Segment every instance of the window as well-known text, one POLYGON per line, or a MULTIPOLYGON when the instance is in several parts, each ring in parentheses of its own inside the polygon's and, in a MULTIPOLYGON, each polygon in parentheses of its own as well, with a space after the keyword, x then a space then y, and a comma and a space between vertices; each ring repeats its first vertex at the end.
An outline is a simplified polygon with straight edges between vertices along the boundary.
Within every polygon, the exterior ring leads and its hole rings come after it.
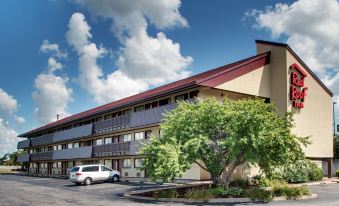
POLYGON ((58 145, 57 148, 57 150, 62 150, 62 145, 58 145))
POLYGON ((110 136, 109 138, 105 138, 105 142, 104 140, 105 144, 111 144, 112 142, 112 138, 110 136))
POLYGON ((127 115, 131 113, 131 109, 128 109, 123 111, 123 115, 127 115))
POLYGON ((75 171, 75 173, 79 171, 80 167, 76 167, 72 168, 73 169, 69 172, 74 173, 75 171))
POLYGON ((110 168, 112 168, 112 160, 104 160, 104 165, 110 168))
POLYGON ((198 96, 199 90, 194 90, 196 91, 191 91, 189 94, 189 98, 196 98, 198 96))
POLYGON ((114 136, 113 139, 113 143, 118 143, 119 141, 119 136, 114 136))
POLYGON ((170 98, 165 99, 159 100, 159 106, 161 106, 166 105, 170 103, 170 98))
POLYGON ((149 139, 152 133, 152 130, 149 130, 145 131, 145 139, 149 139))
POLYGON ((67 146, 68 149, 71 149, 73 146, 72 142, 71 144, 70 142, 67 146))
POLYGON ((82 172, 98 172, 99 170, 99 166, 89 166, 87 167, 83 167, 82 172))
POLYGON ((53 162, 53 168, 57 168, 57 162, 53 162))
POLYGON ((134 108, 134 112, 137 112, 145 110, 144 109, 144 105, 140 105, 142 106, 138 106, 134 108))
POLYGON ((47 168, 48 168, 48 164, 46 163, 44 163, 44 167, 47 168))
POLYGON ((134 138, 135 140, 139 140, 144 139, 144 132, 138 132, 134 134, 134 138))
POLYGON ((74 146, 73 144, 74 148, 79 148, 79 142, 75 142, 77 143, 74 143, 74 146))
POLYGON ((131 141, 131 134, 124 134, 123 137, 123 141, 126 142, 131 141))
POLYGON ((61 162, 57 162, 57 167, 60 168, 61 168, 61 162))
POLYGON ((57 150, 57 146, 55 144, 53 147, 53 150, 57 150))
POLYGON ((123 167, 126 168, 130 168, 131 166, 131 159, 124 159, 123 162, 123 167))
POLYGON ((97 139, 96 141, 96 145, 102 145, 103 143, 102 139, 97 139))
POLYGON ((154 108, 158 107, 158 101, 154 101, 156 102, 152 102, 152 108, 154 108))
POLYGON ((137 168, 141 168, 142 166, 143 159, 134 159, 134 167, 137 168))
POLYGON ((67 168, 72 168, 73 167, 73 163, 74 162, 70 161, 68 162, 67 163, 67 168))
POLYGON ((111 169, 105 166, 101 166, 101 171, 113 171, 111 169))
POLYGON ((175 97, 175 101, 187 100, 188 98, 188 94, 187 93, 185 94, 180 95, 176 96, 175 97))
POLYGON ((145 110, 151 109, 152 107, 152 103, 149 103, 145 104, 145 110))

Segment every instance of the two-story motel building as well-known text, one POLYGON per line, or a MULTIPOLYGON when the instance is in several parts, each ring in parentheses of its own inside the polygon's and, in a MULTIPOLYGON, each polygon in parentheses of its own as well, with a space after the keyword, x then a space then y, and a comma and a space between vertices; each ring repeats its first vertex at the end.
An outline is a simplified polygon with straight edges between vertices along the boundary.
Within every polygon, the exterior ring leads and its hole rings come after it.
MULTIPOLYGON (((313 143, 304 149, 307 158, 317 161, 324 168, 324 172, 331 171, 333 154, 332 145, 332 93, 317 77, 287 44, 262 41, 256 41, 257 55, 214 69, 135 95, 73 115, 19 135, 28 139, 18 143, 18 149, 28 150, 28 154, 18 158, 18 162, 28 162, 28 173, 47 175, 66 175, 74 165, 98 163, 103 164, 120 171, 123 177, 144 177, 148 175, 140 169, 143 156, 137 153, 141 141, 147 141, 151 134, 159 135, 159 124, 162 120, 165 112, 176 108, 176 100, 188 100, 196 98, 204 98, 212 96, 221 99, 225 97, 236 99, 251 97, 259 97, 275 104, 281 114, 290 111, 295 113, 295 127, 292 131, 300 136, 310 136, 313 143)), ((191 170, 187 171, 183 178, 190 179, 206 179, 209 175, 193 163, 191 170)))

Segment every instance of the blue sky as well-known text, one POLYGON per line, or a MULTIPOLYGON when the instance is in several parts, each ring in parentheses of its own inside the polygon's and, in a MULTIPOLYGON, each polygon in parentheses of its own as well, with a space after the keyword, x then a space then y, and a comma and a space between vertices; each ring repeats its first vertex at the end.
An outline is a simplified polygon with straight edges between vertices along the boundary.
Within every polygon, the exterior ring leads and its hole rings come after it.
MULTIPOLYGON (((50 1, 40 0, 28 1, 6 0, 1 2, 0 13, 1 32, 0 37, 0 66, 1 70, 0 86, 5 96, 12 104, 0 101, 0 118, 3 125, 0 135, 11 135, 23 132, 52 120, 55 114, 44 116, 46 111, 51 111, 55 108, 65 115, 74 114, 133 93, 154 87, 174 80, 179 77, 197 73, 247 57, 255 54, 255 39, 286 42, 296 47, 303 41, 295 41, 303 35, 308 43, 325 41, 314 27, 318 25, 308 25, 308 20, 304 18, 302 8, 297 4, 317 7, 317 2, 307 3, 307 1, 255 1, 249 0, 241 1, 203 0, 179 1, 169 6, 159 5, 173 20, 159 21, 159 14, 149 10, 158 9, 149 1, 135 8, 127 1, 97 1, 111 10, 103 11, 85 0, 69 1, 50 1), (160 49, 170 50, 175 57, 172 67, 178 66, 180 70, 173 69, 174 79, 169 79, 161 76, 165 71, 152 78, 139 78, 129 74, 138 64, 127 60, 133 56, 133 38, 145 40, 145 53, 149 52, 147 42, 157 43, 161 40, 156 36, 160 32, 166 35, 160 49), (99 67, 104 75, 92 83, 104 86, 109 85, 114 88, 112 93, 120 94, 113 97, 102 94, 111 90, 93 91, 93 87, 85 84, 91 77, 83 73, 87 67, 78 66, 81 58, 87 58, 83 48, 95 43, 95 51, 101 53, 91 59, 95 61, 90 67, 99 67), (123 72, 130 83, 140 89, 128 88, 122 92, 118 90, 107 76, 119 70, 123 72), (141 12, 147 22, 146 26, 119 12, 120 6, 134 12, 141 12), (54 94, 51 90, 44 90, 49 84, 42 80, 43 74, 55 80, 60 80, 57 85, 63 87, 54 94), (303 21, 299 21, 300 27, 310 27, 310 29, 293 29, 293 21, 285 20, 284 16, 293 16, 299 20, 298 14, 303 21), (58 45, 58 50, 41 50, 44 39, 49 41, 45 46, 58 45), (74 36, 82 32, 75 25, 81 25, 87 28, 91 35, 74 36), (62 68, 51 69, 47 61, 52 57, 62 68), (146 30, 146 34, 138 36, 131 26, 146 30), (49 105, 53 98, 61 99, 58 105, 49 105), (112 27, 122 30, 122 39, 117 38, 120 32, 112 31, 112 27), (128 59, 118 66, 118 59, 122 57, 128 59), (57 52, 67 53, 67 57, 58 57, 57 52), (120 22, 116 18, 131 20, 131 22, 120 22), (74 42, 82 37, 86 39, 81 43, 74 42), (175 42, 180 46, 180 51, 175 50, 175 42), (75 32, 72 37, 67 37, 67 33, 75 32), (26 121, 15 121, 19 116, 26 121), (69 26, 72 18, 74 29, 69 26), (37 86, 37 78, 42 81, 37 86)), ((318 68, 317 73, 336 93, 337 69, 339 64, 335 59, 325 63, 316 58, 323 54, 309 51, 317 51, 317 45, 309 49, 297 51, 310 66, 314 65, 318 68)), ((320 12, 318 17, 324 21, 336 21, 335 17, 329 17, 320 12)), ((328 9, 337 9, 337 0, 328 2, 328 9)), ((335 50, 339 45, 333 48, 324 43, 321 47, 335 50)), ((140 67, 140 74, 147 67, 147 64, 140 67)), ((158 66, 162 61, 150 65, 158 66)), ((14 144, 11 140, 8 144, 14 144)))

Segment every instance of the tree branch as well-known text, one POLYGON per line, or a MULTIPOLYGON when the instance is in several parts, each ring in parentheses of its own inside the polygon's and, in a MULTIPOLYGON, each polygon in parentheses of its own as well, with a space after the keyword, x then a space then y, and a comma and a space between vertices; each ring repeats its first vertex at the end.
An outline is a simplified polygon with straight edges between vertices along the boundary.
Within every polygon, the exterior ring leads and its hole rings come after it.
POLYGON ((199 167, 208 172, 209 172, 206 167, 205 167, 198 162, 199 161, 193 161, 197 164, 198 164, 199 167))

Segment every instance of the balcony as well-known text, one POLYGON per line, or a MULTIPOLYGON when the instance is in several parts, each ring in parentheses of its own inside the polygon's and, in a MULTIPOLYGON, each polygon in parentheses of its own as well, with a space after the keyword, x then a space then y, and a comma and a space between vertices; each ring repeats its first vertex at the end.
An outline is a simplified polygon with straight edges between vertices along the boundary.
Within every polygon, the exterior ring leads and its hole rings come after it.
POLYGON ((26 139, 28 140, 25 140, 18 142, 17 149, 22 149, 29 148, 30 144, 30 139, 26 139))
POLYGON ((94 123, 93 128, 94 133, 97 134, 109 132, 119 129, 125 128, 129 126, 131 117, 131 115, 125 115, 123 116, 117 117, 102 121, 94 123))
POLYGON ((85 125, 62 131, 54 133, 53 136, 52 141, 53 143, 56 142, 73 139, 76 139, 84 136, 88 136, 92 134, 93 124, 89 124, 85 125))
POLYGON ((92 146, 86 146, 84 147, 75 148, 71 149, 57 150, 53 151, 53 154, 52 159, 55 160, 61 160, 76 159, 91 158, 92 154, 92 146))
POLYGON ((26 154, 18 156, 17 161, 17 162, 21 163, 25 162, 29 162, 30 160, 30 154, 26 154))
POLYGON ((129 155, 130 153, 131 142, 123 142, 119 143, 116 143, 108 144, 93 146, 92 158, 93 157, 97 157, 114 156, 125 155, 129 155))
POLYGON ((48 144, 52 143, 53 138, 53 134, 49 134, 45 135, 34 138, 31 139, 31 146, 36 147, 34 146, 39 146, 48 144))
POLYGON ((163 121, 164 115, 165 113, 174 109, 177 107, 177 104, 173 103, 174 104, 170 104, 147 110, 134 113, 133 114, 131 118, 130 125, 131 128, 143 126, 160 123, 161 122, 163 121))
POLYGON ((31 154, 30 157, 31 161, 43 161, 52 160, 53 151, 50 151, 46 152, 42 152, 31 154))

